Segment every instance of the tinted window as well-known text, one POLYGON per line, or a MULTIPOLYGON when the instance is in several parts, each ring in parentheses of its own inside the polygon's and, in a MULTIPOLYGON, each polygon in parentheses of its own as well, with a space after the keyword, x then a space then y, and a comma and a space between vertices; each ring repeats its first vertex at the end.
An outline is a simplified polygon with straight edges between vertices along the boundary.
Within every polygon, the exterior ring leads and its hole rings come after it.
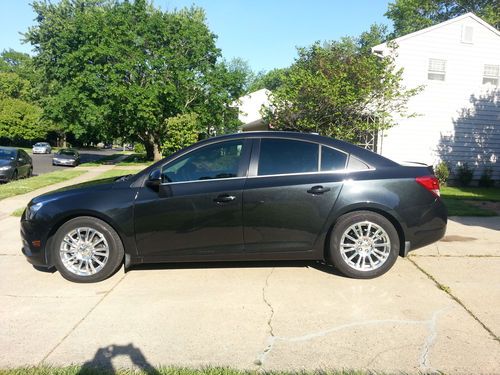
POLYGON ((276 139, 262 139, 260 149, 258 175, 270 175, 295 173, 318 172, 318 152, 319 144, 292 140, 276 139))
POLYGON ((16 156, 16 152, 15 150, 1 149, 0 150, 0 160, 15 160, 16 156))
POLYGON ((61 150, 60 149, 59 154, 64 155, 75 156, 76 154, 76 152, 72 150, 61 150))
POLYGON ((321 171, 331 171, 335 170, 344 169, 346 165, 347 158, 347 154, 325 146, 321 146, 321 171))
POLYGON ((162 169, 162 182, 178 182, 237 177, 243 149, 243 140, 236 140, 234 141, 222 142, 200 148, 185 155, 162 169))

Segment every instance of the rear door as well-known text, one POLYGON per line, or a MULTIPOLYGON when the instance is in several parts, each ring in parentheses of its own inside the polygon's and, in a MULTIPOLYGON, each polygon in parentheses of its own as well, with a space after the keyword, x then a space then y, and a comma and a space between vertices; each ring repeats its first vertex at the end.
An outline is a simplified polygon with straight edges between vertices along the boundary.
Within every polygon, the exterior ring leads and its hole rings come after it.
POLYGON ((312 250, 341 189, 348 154, 313 142, 308 142, 295 139, 269 138, 254 141, 251 164, 243 196, 243 210, 245 250, 250 253, 276 253, 307 252, 312 250))

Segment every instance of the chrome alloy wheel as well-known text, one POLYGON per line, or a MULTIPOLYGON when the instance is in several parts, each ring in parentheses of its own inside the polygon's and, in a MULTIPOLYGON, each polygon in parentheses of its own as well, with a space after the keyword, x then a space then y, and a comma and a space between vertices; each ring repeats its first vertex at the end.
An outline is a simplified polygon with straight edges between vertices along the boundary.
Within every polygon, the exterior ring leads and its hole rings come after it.
POLYGON ((102 233, 92 228, 86 227, 80 227, 71 231, 65 235, 61 243, 59 252, 61 260, 66 269, 76 275, 83 276, 88 276, 98 273, 106 264, 109 257, 109 247, 105 237, 102 233))
POLYGON ((389 236, 381 226, 369 221, 364 221, 354 224, 346 229, 341 238, 340 245, 340 250, 343 260, 352 268, 359 271, 371 271, 377 269, 383 265, 389 257, 391 249, 391 245, 389 236))

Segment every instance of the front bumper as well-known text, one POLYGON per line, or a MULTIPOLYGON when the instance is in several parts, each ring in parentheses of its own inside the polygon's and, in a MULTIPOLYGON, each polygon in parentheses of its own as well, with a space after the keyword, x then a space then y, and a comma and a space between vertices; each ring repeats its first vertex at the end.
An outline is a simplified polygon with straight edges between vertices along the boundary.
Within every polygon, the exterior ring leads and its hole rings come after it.
POLYGON ((54 160, 52 161, 53 165, 68 166, 76 166, 76 164, 77 164, 75 160, 67 160, 61 159, 63 160, 54 160))
POLYGON ((21 224, 22 252, 30 264, 41 267, 50 267, 52 266, 46 253, 47 244, 43 234, 43 231, 31 222, 25 220, 24 213, 21 220, 21 224))
POLYGON ((0 182, 7 182, 11 180, 12 179, 13 171, 15 170, 11 169, 9 170, 4 170, 0 171, 0 182))

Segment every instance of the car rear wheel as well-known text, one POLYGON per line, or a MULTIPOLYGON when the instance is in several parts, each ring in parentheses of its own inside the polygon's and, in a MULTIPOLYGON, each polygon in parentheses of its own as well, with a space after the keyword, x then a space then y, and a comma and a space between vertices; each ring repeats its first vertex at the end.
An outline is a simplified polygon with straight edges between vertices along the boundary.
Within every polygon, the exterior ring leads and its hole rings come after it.
POLYGON ((16 169, 13 173, 11 180, 13 180, 13 181, 18 179, 18 172, 16 169))
POLYGON ((98 282, 107 278, 117 271, 122 263, 124 255, 124 249, 120 238, 114 229, 105 222, 93 217, 77 217, 63 224, 56 233, 53 242, 52 254, 56 267, 63 277, 71 281, 83 283, 98 282))
POLYGON ((389 270, 394 264, 398 256, 400 244, 398 233, 390 221, 381 215, 370 211, 357 211, 341 216, 333 229, 330 241, 329 257, 332 264, 343 274, 349 277, 366 279, 380 276, 389 270))

